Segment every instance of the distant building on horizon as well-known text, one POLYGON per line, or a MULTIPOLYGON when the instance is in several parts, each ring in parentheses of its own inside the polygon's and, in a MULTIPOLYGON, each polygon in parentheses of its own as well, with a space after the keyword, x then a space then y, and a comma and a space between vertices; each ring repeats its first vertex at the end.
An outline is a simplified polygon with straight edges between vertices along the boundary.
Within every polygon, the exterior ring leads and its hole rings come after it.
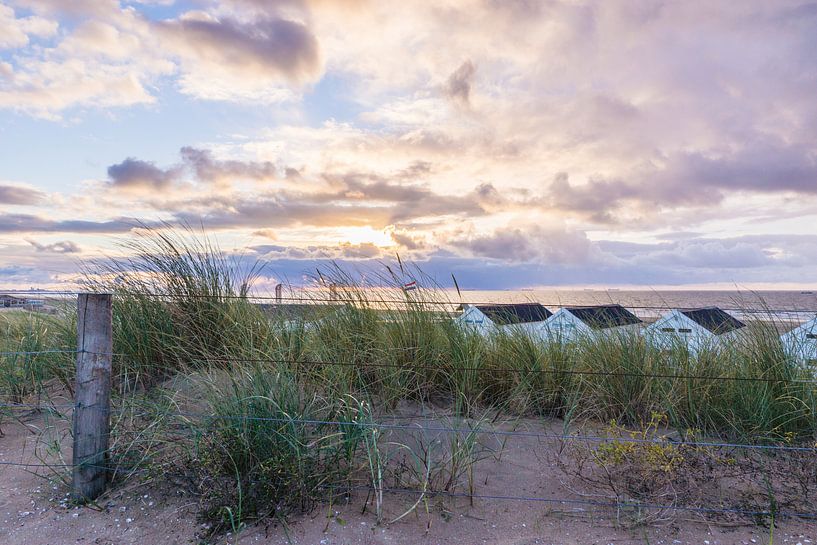
POLYGON ((44 300, 40 299, 34 299, 14 296, 14 295, 0 293, 0 308, 12 308, 31 309, 44 306, 44 300))
POLYGON ((669 349, 675 346, 686 346, 691 354, 696 355, 703 349, 709 347, 715 347, 717 343, 734 339, 745 326, 745 324, 725 311, 717 307, 705 307, 703 308, 681 310, 675 309, 665 314, 655 322, 646 327, 643 333, 649 343, 658 348, 669 349))
POLYGON ((456 323, 466 327, 472 328, 482 334, 486 335, 501 330, 516 329, 530 334, 539 332, 541 324, 553 315, 549 310, 539 303, 517 303, 510 304, 473 305, 469 304, 461 305, 458 310, 462 311, 461 315, 455 318, 456 323))
POLYGON ((0 294, 0 308, 16 308, 23 307, 26 301, 25 299, 6 294, 0 294))
POLYGON ((564 307, 559 310, 542 325, 541 334, 543 338, 558 342, 575 342, 582 338, 600 334, 620 334, 639 331, 642 321, 630 311, 618 304, 605 305, 574 307, 564 307))
POLYGON ((809 364, 817 364, 817 315, 815 317, 781 336, 781 342, 787 355, 795 359, 798 363, 809 364))

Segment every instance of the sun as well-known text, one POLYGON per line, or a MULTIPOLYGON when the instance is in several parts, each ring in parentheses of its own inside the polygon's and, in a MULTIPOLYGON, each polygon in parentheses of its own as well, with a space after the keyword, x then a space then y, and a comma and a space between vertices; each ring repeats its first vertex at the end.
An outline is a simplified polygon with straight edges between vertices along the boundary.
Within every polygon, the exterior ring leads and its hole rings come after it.
POLYGON ((337 229, 338 242, 347 242, 351 244, 372 244, 379 247, 384 247, 393 246, 395 243, 388 233, 368 226, 360 227, 348 227, 337 229))

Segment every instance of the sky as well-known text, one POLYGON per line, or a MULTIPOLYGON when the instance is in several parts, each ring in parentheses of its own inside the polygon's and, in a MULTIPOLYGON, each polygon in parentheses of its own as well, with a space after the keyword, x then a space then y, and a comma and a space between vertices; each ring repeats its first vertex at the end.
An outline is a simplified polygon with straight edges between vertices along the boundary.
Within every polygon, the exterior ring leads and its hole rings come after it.
POLYGON ((87 261, 122 253, 121 243, 139 234, 140 226, 188 225, 204 231, 228 252, 265 262, 268 280, 298 282, 305 272, 331 259, 358 271, 392 261, 399 254, 445 284, 453 273, 462 288, 501 289, 559 286, 810 288, 817 286, 817 3, 803 1, 447 0, 408 2, 401 0, 1 0, 0 5, 0 288, 68 286, 87 261))

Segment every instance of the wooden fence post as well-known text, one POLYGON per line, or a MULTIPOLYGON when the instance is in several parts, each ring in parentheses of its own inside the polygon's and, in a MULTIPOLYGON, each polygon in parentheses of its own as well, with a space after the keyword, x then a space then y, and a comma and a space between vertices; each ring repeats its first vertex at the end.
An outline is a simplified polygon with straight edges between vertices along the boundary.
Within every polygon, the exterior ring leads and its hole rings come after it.
POLYGON ((73 417, 73 454, 72 499, 82 503, 96 499, 106 489, 110 418, 110 404, 112 349, 112 294, 79 294, 77 301, 77 359, 75 401, 73 417))

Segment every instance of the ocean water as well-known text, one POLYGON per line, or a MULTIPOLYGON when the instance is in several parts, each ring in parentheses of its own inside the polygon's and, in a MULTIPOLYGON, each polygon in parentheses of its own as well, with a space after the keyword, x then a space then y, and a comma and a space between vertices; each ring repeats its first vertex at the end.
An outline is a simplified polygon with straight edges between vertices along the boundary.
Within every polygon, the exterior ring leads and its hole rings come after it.
MULTIPOLYGON (((462 290, 458 293, 452 289, 430 291, 421 287, 405 293, 398 289, 373 290, 364 296, 372 305, 387 307, 407 300, 418 301, 430 301, 439 305, 440 310, 454 311, 460 304, 485 304, 538 302, 554 312, 559 308, 569 306, 587 306, 609 304, 619 304, 627 308, 642 319, 654 320, 671 309, 687 309, 718 306, 740 319, 774 320, 790 324, 809 320, 817 316, 817 291, 790 291, 664 290, 569 289, 559 290, 462 290)), ((323 291, 302 290, 291 293, 292 299, 286 302, 327 302, 329 294, 323 291)))
POLYGON ((725 291, 703 290, 598 290, 513 290, 501 291, 463 290, 459 295, 454 291, 450 300, 468 303, 505 303, 538 302, 552 310, 565 306, 583 306, 607 304, 619 304, 628 308, 641 318, 654 318, 673 308, 692 308, 717 306, 739 317, 752 317, 761 318, 768 316, 787 321, 803 321, 814 317, 817 312, 817 291, 725 291))

